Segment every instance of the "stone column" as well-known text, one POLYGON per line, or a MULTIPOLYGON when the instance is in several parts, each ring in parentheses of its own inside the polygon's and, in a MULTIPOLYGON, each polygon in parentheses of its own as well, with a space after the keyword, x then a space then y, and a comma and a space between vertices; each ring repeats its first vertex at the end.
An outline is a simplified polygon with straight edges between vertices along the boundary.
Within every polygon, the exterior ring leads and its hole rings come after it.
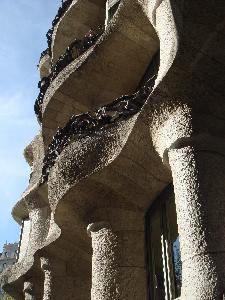
POLYGON ((224 121, 219 118, 200 112, 200 107, 196 112, 190 104, 185 104, 178 102, 171 104, 172 98, 167 102, 167 96, 164 97, 165 102, 162 109, 155 110, 155 115, 150 126, 153 141, 155 148, 161 157, 165 165, 169 167, 172 173, 177 214, 178 229, 180 238, 182 269, 182 281, 181 300, 197 299, 206 300, 222 299, 225 291, 225 258, 225 143, 224 138, 220 138, 219 135, 223 137, 225 133, 224 121))
POLYGON ((51 300, 62 299, 63 295, 64 295, 68 292, 66 290, 62 291, 65 282, 66 280, 66 275, 65 264, 59 260, 57 260, 53 258, 42 257, 41 260, 41 267, 44 273, 44 283, 43 300, 51 300))
POLYGON ((142 225, 144 222, 144 218, 143 214, 138 215, 134 212, 125 211, 118 209, 108 209, 106 213, 111 221, 109 222, 98 222, 88 225, 88 231, 92 238, 93 257, 92 258, 92 283, 91 300, 138 300, 146 298, 146 281, 145 258, 145 246, 144 229, 142 225))
POLYGON ((199 143, 190 139, 185 145, 178 147, 174 147, 168 151, 169 164, 171 168, 175 193, 181 248, 182 266, 182 299, 222 299, 225 291, 225 154, 218 150, 224 142, 221 140, 216 150, 216 139, 209 141, 208 145, 199 143))
POLYGON ((119 243, 117 235, 113 231, 109 223, 105 222, 97 222, 89 225, 87 230, 90 235, 92 239, 93 256, 92 259, 92 281, 91 300, 115 300, 119 299, 119 259, 119 243))
POLYGON ((52 296, 53 284, 53 276, 52 267, 49 259, 47 258, 42 257, 41 260, 41 267, 44 273, 44 285, 43 300, 47 300, 52 299, 51 294, 52 296))
POLYGON ((35 296, 34 285, 32 281, 28 281, 24 282, 24 296, 25 300, 35 300, 35 296))

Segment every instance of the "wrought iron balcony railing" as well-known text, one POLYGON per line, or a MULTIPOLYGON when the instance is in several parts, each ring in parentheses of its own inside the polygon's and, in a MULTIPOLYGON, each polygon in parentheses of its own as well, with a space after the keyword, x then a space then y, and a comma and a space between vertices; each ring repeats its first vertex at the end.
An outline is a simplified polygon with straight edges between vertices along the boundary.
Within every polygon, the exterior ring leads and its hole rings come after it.
POLYGON ((67 146, 77 137, 82 137, 95 132, 106 126, 119 121, 125 120, 139 112, 143 106, 152 91, 154 84, 155 80, 155 76, 153 76, 135 93, 131 95, 126 95, 121 97, 117 99, 111 103, 101 107, 95 111, 86 113, 80 115, 72 116, 68 122, 63 128, 59 128, 54 137, 51 143, 48 148, 47 153, 45 157, 43 162, 42 177, 43 182, 47 181, 49 173, 55 162, 57 158, 63 150, 67 146))
POLYGON ((73 0, 62 0, 62 4, 61 7, 59 7, 58 11, 53 21, 52 22, 52 26, 48 31, 46 35, 47 39, 47 43, 50 55, 51 55, 52 40, 52 36, 54 31, 55 26, 56 26, 62 17, 69 7, 73 0))
POLYGON ((37 117, 40 122, 42 119, 42 106, 44 97, 47 90, 49 86, 50 82, 50 76, 48 77, 43 77, 40 82, 39 80, 38 86, 39 88, 39 94, 35 102, 34 106, 34 110, 37 117))
POLYGON ((104 27, 100 26, 94 32, 91 28, 89 31, 81 40, 79 39, 75 39, 66 50, 64 54, 60 56, 54 67, 52 69, 51 79, 54 80, 61 71, 69 64, 75 59, 77 58, 85 52, 91 47, 93 46, 104 31, 104 27))
POLYGON ((40 90, 39 94, 35 102, 34 109, 35 113, 40 121, 42 120, 42 106, 44 97, 47 90, 50 84, 65 67, 85 52, 91 47, 93 46, 104 31, 104 27, 100 26, 96 31, 92 30, 88 30, 90 31, 82 38, 84 39, 77 39, 68 47, 63 55, 61 55, 55 65, 52 67, 50 75, 47 77, 42 78, 38 85, 38 86, 40 90))

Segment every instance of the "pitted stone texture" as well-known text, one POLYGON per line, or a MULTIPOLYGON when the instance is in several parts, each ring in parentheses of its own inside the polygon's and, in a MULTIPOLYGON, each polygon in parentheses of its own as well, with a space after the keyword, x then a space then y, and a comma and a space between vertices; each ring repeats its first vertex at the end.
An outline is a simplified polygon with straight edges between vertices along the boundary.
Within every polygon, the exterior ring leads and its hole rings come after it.
MULTIPOLYGON (((124 0, 121 4, 115 17, 95 45, 80 57, 76 59, 63 70, 51 84, 48 89, 45 96, 42 108, 43 116, 42 124, 43 136, 46 147, 51 140, 58 127, 63 127, 71 116, 78 113, 78 106, 84 111, 92 110, 101 105, 111 102, 122 95, 132 93, 136 90, 141 80, 145 73, 147 67, 156 53, 159 47, 159 42, 156 33, 143 9, 143 5, 136 0, 124 0), (60 101, 63 105, 61 110, 56 109, 55 104, 60 101), (64 96, 70 97, 70 105, 63 100, 64 96), (129 72, 126 71, 129 67, 129 72), (117 80, 119 75, 120 80, 117 80)), ((64 15, 63 21, 68 16, 64 15)), ((73 10, 73 4, 70 9, 73 10)), ((76 15, 76 10, 73 11, 76 15)))
POLYGON ((63 277, 65 281, 66 275, 66 266, 64 262, 53 258, 49 258, 43 257, 41 259, 41 267, 44 273, 44 285, 43 300, 48 300, 59 299, 60 291, 61 287, 59 288, 58 284, 62 279, 63 277))
POLYGON ((30 220, 24 220, 23 225, 23 231, 21 236, 19 252, 18 255, 19 255, 18 260, 19 261, 21 261, 25 257, 27 249, 29 246, 30 231, 31 223, 30 225, 30 220))
POLYGON ((77 251, 73 251, 72 255, 70 257, 71 245, 67 244, 64 236, 64 240, 60 243, 58 239, 54 248, 50 245, 44 248, 45 253, 47 248, 52 250, 53 248, 53 253, 47 257, 41 257, 41 267, 44 275, 43 298, 45 300, 59 300, 63 299, 70 300, 90 300, 91 290, 91 255, 87 255, 87 253, 81 251, 81 249, 77 249, 77 251), (60 247, 65 247, 64 252, 60 252, 60 247), (66 257, 67 261, 61 260, 66 257), (56 246, 59 251, 57 252, 56 246), (69 248, 70 250, 66 249, 69 248))
POLYGON ((206 151, 200 151, 191 147, 187 147, 179 149, 173 149, 169 151, 169 161, 172 171, 176 202, 181 249, 181 255, 183 264, 182 269, 182 299, 221 299, 223 293, 225 289, 224 271, 225 247, 225 204, 224 200, 225 194, 225 185, 224 187, 225 173, 224 168, 220 168, 225 162, 225 156, 205 150, 206 151))
POLYGON ((97 232, 95 227, 93 230, 94 224, 88 227, 91 234, 93 251, 92 266, 92 281, 91 300, 112 300, 120 299, 119 290, 119 276, 118 272, 119 270, 118 266, 119 244, 117 236, 111 230, 109 225, 101 224, 102 228, 100 228, 97 232))
POLYGON ((170 103, 168 96, 165 92, 160 91, 156 92, 154 95, 155 100, 159 100, 159 101, 154 110, 154 104, 151 108, 149 112, 150 126, 151 134, 153 139, 153 143, 157 151, 162 159, 164 159, 164 162, 167 163, 167 153, 168 149, 180 140, 190 137, 193 133, 192 114, 191 108, 189 106, 177 101, 177 102, 170 103))
POLYGON ((126 122, 122 122, 107 127, 102 130, 91 135, 77 140, 73 142, 62 151, 50 173, 48 182, 49 190, 49 200, 52 207, 57 207, 58 202, 69 189, 81 180, 89 176, 95 172, 105 167, 109 164, 119 155, 127 140, 134 124, 136 119, 136 116, 126 122))
POLYGON ((47 54, 43 56, 40 61, 38 65, 38 67, 40 74, 41 80, 44 76, 45 77, 49 76, 51 69, 51 56, 50 58, 49 54, 47 54))
POLYGON ((75 39, 79 39, 83 37, 91 28, 96 29, 99 25, 103 25, 105 20, 105 0, 98 1, 80 0, 74 0, 66 12, 56 26, 53 33, 52 40, 52 60, 54 65, 60 55, 64 53, 66 49, 75 39))
POLYGON ((146 279, 146 269, 141 267, 136 267, 132 266, 134 267, 121 267, 120 270, 120 300, 142 300, 146 299, 147 294, 146 279))
POLYGON ((42 132, 40 132, 34 139, 30 145, 29 146, 29 147, 25 149, 25 153, 27 153, 27 152, 26 149, 29 149, 30 153, 31 152, 30 156, 32 157, 32 162, 31 171, 32 171, 28 188, 30 188, 36 184, 40 179, 41 172, 45 149, 44 151, 44 145, 43 141, 42 132))
MULTIPOLYGON (((117 232, 118 238, 119 238, 121 247, 120 246, 119 262, 120 266, 125 267, 143 268, 144 270, 145 266, 145 232, 137 231, 120 231, 122 232, 117 232)), ((122 283, 122 278, 121 281, 122 283)))
POLYGON ((108 207, 99 207, 96 209, 92 209, 88 215, 88 221, 93 220, 95 220, 95 222, 99 222, 102 220, 107 219, 109 224, 110 224, 114 232, 118 232, 122 231, 123 232, 127 231, 129 234, 129 231, 144 232, 145 228, 145 222, 144 220, 145 216, 145 212, 143 211, 132 210, 130 205, 129 210, 124 208, 113 207, 109 207, 109 205, 106 206, 108 207))
MULTIPOLYGON (((195 151, 193 147, 186 147, 176 142, 180 139, 196 136, 200 132, 214 134, 224 138, 224 71, 222 54, 225 44, 222 39, 218 46, 213 42, 219 31, 224 32, 224 0, 205 0, 204 5, 199 1, 189 1, 151 0, 135 1, 127 0, 126 3, 141 3, 140 16, 149 16, 145 20, 147 31, 152 30, 151 24, 147 25, 151 21, 157 32, 160 42, 160 66, 154 93, 145 108, 151 106, 149 113, 155 117, 153 124, 150 116, 150 126, 155 146, 163 159, 165 155, 165 151, 169 153, 169 161, 173 173, 178 213, 179 230, 181 228, 181 246, 183 265, 183 281, 182 300, 204 299, 221 299, 224 291, 224 172, 224 157, 215 153, 195 151), (220 59, 216 62, 212 56, 217 52, 219 47, 220 59), (181 8, 182 1, 184 5, 182 12, 181 8), (195 113, 195 124, 192 122, 195 113)), ((133 19, 129 27, 117 18, 112 26, 99 42, 97 46, 63 71, 46 94, 44 106, 45 111, 44 138, 47 144, 51 139, 57 126, 63 124, 73 113, 101 103, 110 101, 119 94, 135 89, 148 60, 151 56, 149 42, 141 52, 142 42, 137 48, 135 43, 149 36, 143 32, 142 20, 131 8, 129 16, 137 19, 137 29, 134 33, 133 19), (125 60, 132 57, 135 65, 127 64, 129 68, 121 67, 125 60), (70 103, 79 101, 79 109, 70 103), (116 61, 114 54, 124 54, 116 61), (73 101, 67 102, 64 110, 65 98, 73 101)), ((108 150, 100 134, 85 141, 85 145, 76 141, 60 156, 53 172, 49 186, 52 207, 56 208, 57 220, 65 207, 64 202, 69 190, 72 200, 70 204, 72 213, 76 208, 76 199, 93 209, 93 203, 102 205, 105 195, 109 197, 111 192, 115 192, 111 200, 119 206, 118 195, 125 195, 121 202, 124 206, 124 198, 131 198, 137 187, 136 182, 132 181, 133 172, 123 182, 134 188, 122 193, 127 188, 121 184, 123 176, 118 171, 127 166, 127 151, 124 156, 118 155, 127 145, 138 153, 138 143, 132 148, 131 143, 122 142, 127 139, 125 134, 119 144, 110 141, 108 150), (106 193, 98 197, 102 202, 90 198, 88 203, 85 197, 93 186, 106 193), (81 178, 86 180, 82 192, 71 196, 72 192, 81 190, 82 182, 77 190, 71 190, 81 178), (104 173, 99 173, 114 160, 118 169, 109 169, 104 173), (89 179, 95 171, 95 186, 89 179), (80 148, 84 150, 79 157, 80 148), (109 148, 115 148, 115 153, 109 148), (63 169, 68 163, 68 169, 63 169)), ((124 255, 134 246, 126 238, 132 239, 132 234, 120 233, 105 227, 96 236, 96 258, 100 252, 103 260, 94 260, 101 267, 94 269, 100 273, 102 281, 96 277, 95 282, 98 299, 102 299, 99 290, 104 290, 106 299, 133 299, 145 299, 145 294, 142 268, 127 266, 120 265, 121 256, 117 254, 117 246, 124 255), (114 298, 104 289, 120 282, 121 286, 114 298), (108 263, 112 266, 112 277, 105 278, 101 272, 108 263), (109 252, 110 261, 103 254, 109 252), (116 248, 108 247, 113 241, 116 248), (116 281, 110 281, 115 274, 116 281)), ((152 199, 167 182, 160 182, 156 163, 152 177, 137 177, 139 190, 143 189, 142 193, 134 195, 146 195, 125 202, 135 208, 141 201, 141 208, 151 204, 152 199), (151 184, 149 190, 146 188, 148 179, 151 184), (150 189, 152 195, 147 196, 150 189)), ((58 294, 59 299, 83 299, 75 293, 73 287, 75 280, 68 277, 56 282, 64 290, 69 294, 58 294)), ((67 249, 60 250, 68 255, 74 250, 74 243, 63 240, 68 232, 69 224, 68 220, 60 223, 62 227, 62 235, 58 242, 67 249)), ((24 266, 18 263, 13 270, 17 270, 17 274, 24 270, 24 266)), ((133 257, 129 254, 126 264, 130 263, 133 257)), ((77 222, 82 235, 83 224, 77 222)), ((135 244, 134 253, 141 251, 135 244)), ((132 123, 128 135, 135 128, 132 123)), ((126 14, 121 14, 122 19, 126 19, 126 14)), ((142 174, 147 171, 141 166, 142 174)), ((55 224, 53 215, 51 223, 55 224)), ((71 231, 72 237, 77 236, 71 231)), ((133 166, 139 162, 134 161, 133 166)), ((141 261, 135 263, 142 265, 141 261)))
MULTIPOLYGON (((31 165, 32 173, 29 185, 22 195, 21 200, 17 202, 12 212, 13 216, 18 223, 21 223, 24 219, 26 224, 30 224, 24 227, 24 231, 22 236, 21 247, 19 255, 19 259, 17 263, 7 270, 4 276, 7 277, 7 282, 10 286, 11 290, 15 289, 18 293, 22 293, 22 288, 16 283, 21 281, 22 277, 33 271, 36 267, 35 255, 38 250, 44 246, 49 233, 50 221, 50 211, 48 203, 48 194, 46 185, 39 186, 42 167, 42 162, 44 155, 44 148, 41 131, 34 139, 30 145, 25 150, 25 155, 31 165)), ((40 294, 40 290, 36 290, 34 294, 40 294)), ((36 282, 40 280, 37 274, 36 282)), ((55 230, 55 228, 51 228, 51 232, 55 230)))
POLYGON ((93 251, 92 266, 92 299, 97 300, 118 299, 122 300, 129 299, 136 300, 141 299, 145 299, 146 293, 146 274, 144 258, 145 256, 145 236, 144 232, 130 231, 124 231, 114 232, 110 224, 105 222, 100 222, 89 225, 88 230, 91 234, 93 251))
POLYGON ((24 294, 25 300, 35 300, 35 294, 34 287, 34 283, 30 281, 26 281, 25 283, 24 281, 24 294))

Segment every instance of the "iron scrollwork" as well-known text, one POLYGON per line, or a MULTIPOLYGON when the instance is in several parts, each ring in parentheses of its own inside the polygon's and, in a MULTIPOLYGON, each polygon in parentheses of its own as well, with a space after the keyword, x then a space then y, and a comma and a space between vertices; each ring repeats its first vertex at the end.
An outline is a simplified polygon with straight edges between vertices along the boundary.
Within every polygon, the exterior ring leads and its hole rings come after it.
POLYGON ((47 153, 43 161, 42 178, 43 182, 47 181, 49 173, 55 162, 57 158, 63 150, 67 146, 77 137, 87 136, 113 123, 127 119, 139 112, 143 106, 151 92, 152 92, 155 80, 155 76, 153 76, 135 93, 131 95, 126 95, 122 96, 111 103, 101 107, 95 111, 86 113, 79 115, 75 115, 71 117, 67 124, 63 128, 59 128, 54 137, 48 148, 47 153))
POLYGON ((104 31, 104 27, 100 26, 96 31, 90 29, 88 33, 82 38, 84 39, 75 39, 75 41, 71 43, 71 44, 66 50, 64 54, 60 56, 55 65, 52 67, 50 75, 47 77, 42 78, 38 85, 38 86, 40 90, 39 94, 35 102, 34 109, 35 113, 37 116, 39 121, 41 122, 42 118, 42 106, 45 94, 50 84, 65 67, 95 44, 98 39, 104 31))
POLYGON ((48 49, 50 50, 48 50, 51 56, 51 53, 52 37, 54 30, 55 26, 56 26, 64 14, 65 13, 72 2, 74 0, 63 0, 62 3, 61 7, 59 7, 58 11, 53 21, 52 22, 52 26, 48 31, 46 34, 48 49))

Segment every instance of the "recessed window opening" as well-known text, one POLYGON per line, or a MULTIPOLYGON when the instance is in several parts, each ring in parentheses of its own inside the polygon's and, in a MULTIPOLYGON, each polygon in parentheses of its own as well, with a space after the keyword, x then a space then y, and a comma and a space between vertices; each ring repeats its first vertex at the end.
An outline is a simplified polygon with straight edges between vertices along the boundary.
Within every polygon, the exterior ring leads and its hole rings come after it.
POLYGON ((107 26, 107 25, 113 17, 117 10, 121 1, 122 0, 108 0, 106 3, 106 17, 105 26, 107 26))
POLYGON ((148 285, 148 300, 173 300, 181 296, 182 276, 182 267, 178 229, 177 223, 176 208, 172 187, 170 185, 156 201, 150 209, 146 216, 146 239, 147 253, 148 285))
POLYGON ((25 255, 26 249, 28 245, 29 241, 30 227, 31 227, 30 220, 29 218, 26 218, 22 220, 20 236, 20 239, 17 254, 17 262, 21 260, 25 255))

